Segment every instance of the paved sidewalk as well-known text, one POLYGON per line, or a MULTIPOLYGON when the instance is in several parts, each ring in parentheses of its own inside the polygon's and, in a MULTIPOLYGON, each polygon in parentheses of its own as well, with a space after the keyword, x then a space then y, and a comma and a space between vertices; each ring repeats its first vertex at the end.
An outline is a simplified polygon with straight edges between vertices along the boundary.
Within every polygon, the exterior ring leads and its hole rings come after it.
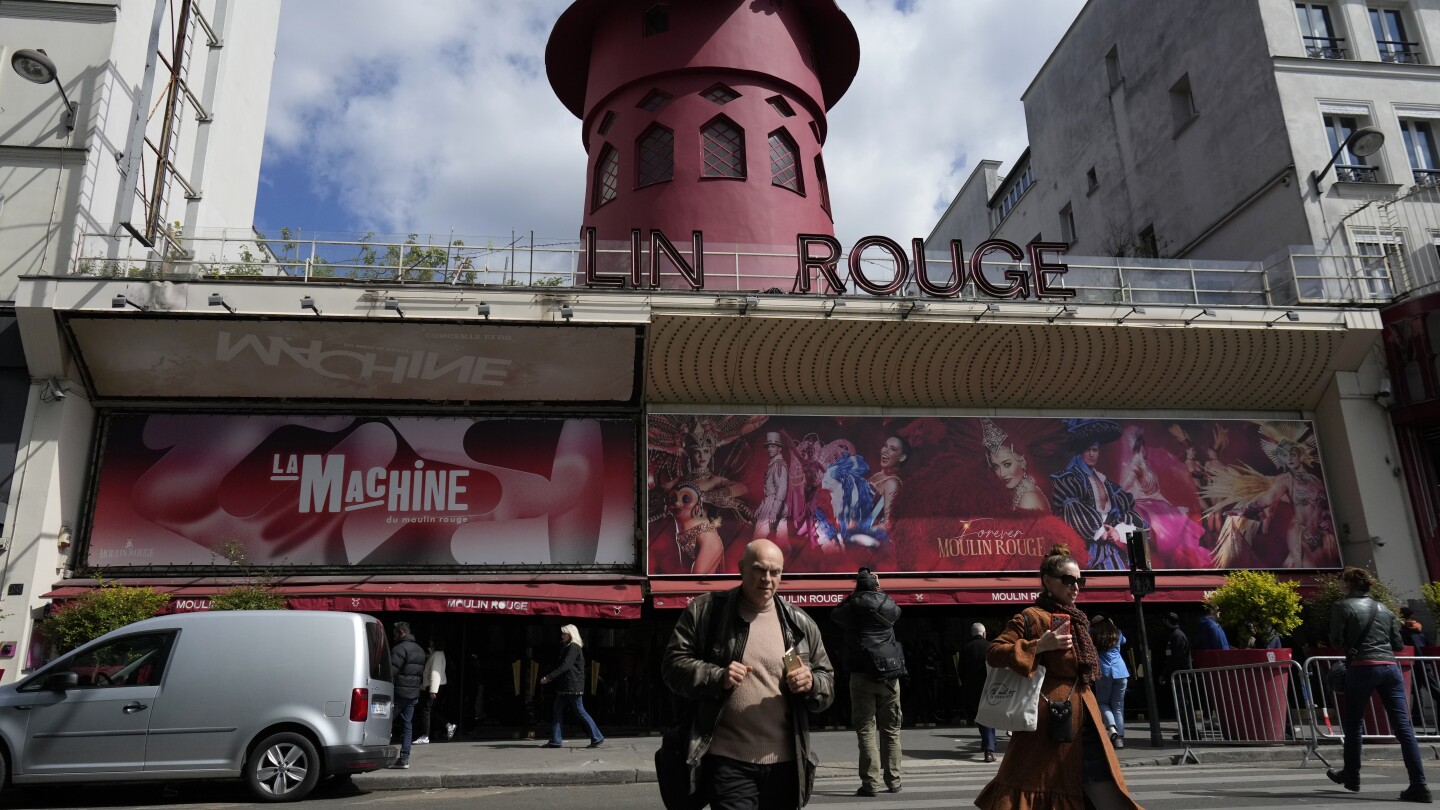
MULTIPOLYGON (((654 782, 653 756, 660 743, 659 736, 610 737, 600 749, 588 749, 583 738, 560 749, 542 748, 543 739, 490 741, 457 740, 414 747, 409 770, 392 769, 354 776, 354 785, 363 790, 383 790, 531 785, 570 785, 654 782)), ((995 767, 982 764, 977 730, 968 728, 906 728, 902 733, 905 772, 995 767)), ((855 774, 857 763, 856 737, 852 731, 812 732, 812 741, 821 760, 820 775, 855 774)), ((1235 747, 1211 746, 1194 748, 1203 763, 1302 762, 1304 746, 1235 747)), ((1132 727, 1119 757, 1126 767, 1178 764, 1184 747, 1169 740, 1174 728, 1166 728, 1164 747, 1150 748, 1147 728, 1132 727)), ((1398 745, 1366 745, 1366 759, 1399 759, 1398 745)), ((1319 752, 1331 763, 1339 764, 1339 745, 1324 742, 1319 752)), ((1421 745, 1428 759, 1440 759, 1440 749, 1433 745, 1421 745)), ((1325 767, 1320 761, 1312 760, 1311 767, 1325 767)), ((1005 741, 1002 732, 1000 745, 1002 757, 1005 741)))

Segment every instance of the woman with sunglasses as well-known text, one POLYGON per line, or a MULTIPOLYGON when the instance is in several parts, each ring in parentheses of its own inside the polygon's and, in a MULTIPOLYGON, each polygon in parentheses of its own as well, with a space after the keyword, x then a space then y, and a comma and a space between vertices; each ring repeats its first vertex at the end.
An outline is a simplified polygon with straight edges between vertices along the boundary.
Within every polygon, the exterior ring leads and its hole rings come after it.
POLYGON ((1040 567, 1041 592, 1034 605, 1013 617, 988 648, 987 664, 1007 668, 1029 677, 1038 665, 1046 667, 1037 729, 1032 732, 1014 732, 998 771, 974 802, 986 810, 1041 810, 1092 807, 1102 810, 1141 810, 1129 794, 1111 743, 1100 731, 1105 725, 1092 689, 1101 670, 1086 615, 1074 604, 1086 580, 1065 545, 1056 545, 1040 567), (1052 742, 1050 702, 1069 702, 1072 742, 1052 742))

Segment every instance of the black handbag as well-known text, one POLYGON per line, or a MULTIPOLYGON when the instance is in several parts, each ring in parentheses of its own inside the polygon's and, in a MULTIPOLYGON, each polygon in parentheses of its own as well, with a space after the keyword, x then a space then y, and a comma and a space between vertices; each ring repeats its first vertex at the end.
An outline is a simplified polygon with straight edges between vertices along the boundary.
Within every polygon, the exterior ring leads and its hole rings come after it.
POLYGON ((1074 741, 1074 729, 1072 713, 1072 706, 1069 699, 1073 691, 1073 683, 1070 691, 1063 700, 1045 700, 1049 716, 1048 732, 1049 740, 1054 743, 1069 743, 1074 741))
MULTIPOLYGON (((692 764, 689 760, 689 742, 696 715, 695 701, 685 701, 676 724, 665 730, 654 756, 657 785, 665 808, 669 810, 700 810, 710 802, 710 793, 699 762, 692 764)), ((728 603, 728 594, 718 593, 713 596, 704 635, 697 639, 696 649, 704 653, 718 636, 728 603)))

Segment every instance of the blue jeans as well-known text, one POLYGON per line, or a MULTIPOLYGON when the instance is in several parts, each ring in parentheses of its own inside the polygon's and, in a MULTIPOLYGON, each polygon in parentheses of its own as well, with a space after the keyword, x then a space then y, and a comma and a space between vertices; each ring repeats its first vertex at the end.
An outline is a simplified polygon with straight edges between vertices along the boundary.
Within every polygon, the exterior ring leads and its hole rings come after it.
POLYGON ((1378 695, 1385 709, 1391 729, 1400 746, 1411 785, 1427 785, 1420 749, 1414 733, 1407 707, 1404 683, 1399 666, 1392 663, 1383 665, 1353 665, 1348 668, 1345 678, 1343 723, 1344 737, 1344 771, 1346 775, 1358 777, 1361 768, 1362 736, 1364 732, 1364 719, 1373 693, 1378 695))
POLYGON ((401 747, 399 762, 408 762, 411 753, 413 726, 412 725, 414 712, 419 698, 405 698, 397 696, 394 701, 394 708, 400 725, 401 747))
POLYGON ((556 693, 555 699, 552 710, 553 721, 550 742, 556 745, 563 744, 563 729, 564 711, 567 706, 585 723, 588 729, 592 743, 601 742, 604 738, 593 720, 585 710, 581 694, 556 693))
POLYGON ((1120 737, 1124 737, 1124 707, 1128 684, 1128 678, 1113 678, 1106 675, 1097 679, 1094 689, 1096 699, 1101 710, 1104 724, 1120 737))
POLYGON ((996 749, 997 738, 996 729, 983 725, 977 723, 981 739, 983 751, 993 753, 996 749))

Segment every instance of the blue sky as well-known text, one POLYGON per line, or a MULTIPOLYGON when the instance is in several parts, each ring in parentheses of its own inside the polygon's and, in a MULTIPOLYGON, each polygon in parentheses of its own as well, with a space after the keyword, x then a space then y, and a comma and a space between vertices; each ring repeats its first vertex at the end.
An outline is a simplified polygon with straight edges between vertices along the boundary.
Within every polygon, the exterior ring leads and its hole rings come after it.
MULTIPOLYGON (((584 164, 579 122, 556 100, 544 76, 543 51, 551 27, 570 0, 284 0, 255 223, 263 231, 418 233, 508 240, 512 229, 545 237, 574 238, 581 217, 584 164)), ((838 0, 860 33, 862 57, 855 84, 830 114, 830 136, 825 148, 837 228, 844 243, 871 233, 902 240, 926 235, 980 158, 1013 162, 1026 143, 1020 95, 1083 4, 1080 0, 838 0)))

